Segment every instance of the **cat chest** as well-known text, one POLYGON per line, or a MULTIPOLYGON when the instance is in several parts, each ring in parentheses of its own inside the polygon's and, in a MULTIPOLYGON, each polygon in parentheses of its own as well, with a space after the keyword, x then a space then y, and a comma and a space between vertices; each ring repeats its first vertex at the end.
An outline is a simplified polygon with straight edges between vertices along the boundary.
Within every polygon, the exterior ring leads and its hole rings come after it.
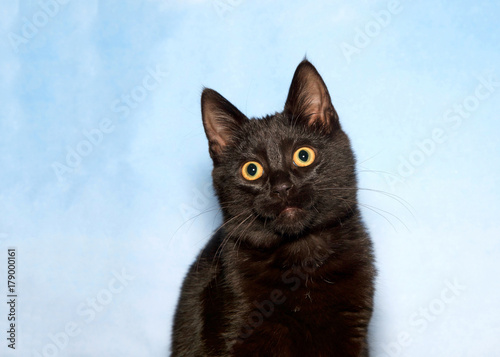
MULTIPOLYGON (((345 320, 339 308, 340 304, 332 293, 332 288, 320 291, 318 286, 304 285, 294 290, 282 290, 277 288, 270 291, 268 295, 258 295, 250 302, 238 321, 236 328, 237 334, 237 341, 236 346, 241 346, 243 352, 247 348, 260 348, 271 342, 273 346, 269 348, 276 353, 270 355, 305 356, 335 356, 332 349, 339 344, 346 334, 346 327, 351 323, 345 320)), ((234 355, 247 355, 244 353, 234 355)))
POLYGON ((319 277, 313 277, 290 272, 282 275, 279 280, 269 283, 250 283, 245 286, 245 293, 247 304, 246 312, 248 316, 261 314, 264 318, 271 320, 280 320, 284 316, 288 318, 296 319, 316 325, 322 325, 322 319, 328 320, 330 315, 335 313, 335 309, 340 305, 344 305, 347 297, 338 288, 335 283, 325 281, 319 277))
POLYGON ((358 331, 368 320, 370 312, 366 310, 357 294, 350 295, 345 286, 339 287, 335 284, 316 281, 310 277, 301 281, 295 280, 288 284, 278 284, 272 289, 268 286, 253 287, 253 293, 248 292, 246 308, 242 309, 236 327, 238 338, 237 346, 263 346, 269 341, 273 341, 273 348, 280 352, 275 355, 306 356, 336 356, 335 352, 351 332, 360 335, 364 333, 358 331), (288 355, 282 352, 293 345, 292 351, 288 355))

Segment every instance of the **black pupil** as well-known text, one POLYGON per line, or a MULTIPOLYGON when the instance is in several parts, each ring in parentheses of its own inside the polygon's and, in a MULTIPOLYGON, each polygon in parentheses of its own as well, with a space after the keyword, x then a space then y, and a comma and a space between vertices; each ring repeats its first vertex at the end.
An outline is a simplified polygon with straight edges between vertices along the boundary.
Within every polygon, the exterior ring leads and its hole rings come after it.
POLYGON ((248 165, 247 169, 247 173, 251 176, 255 176, 257 173, 258 169, 256 165, 255 164, 252 164, 248 165))
POLYGON ((307 162, 309 157, 309 155, 307 151, 305 150, 301 150, 298 155, 299 159, 304 162, 307 162))

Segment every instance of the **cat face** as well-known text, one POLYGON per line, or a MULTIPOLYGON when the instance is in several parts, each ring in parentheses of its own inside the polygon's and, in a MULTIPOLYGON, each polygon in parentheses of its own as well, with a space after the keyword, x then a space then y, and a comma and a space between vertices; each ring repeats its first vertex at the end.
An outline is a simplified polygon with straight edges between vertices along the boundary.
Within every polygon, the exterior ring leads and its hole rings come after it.
POLYGON ((205 89, 202 96, 202 110, 204 126, 209 142, 209 150, 214 163, 213 177, 214 185, 224 216, 224 229, 228 234, 257 245, 268 245, 289 239, 297 239, 304 235, 336 222, 348 213, 350 205, 354 205, 356 199, 354 161, 348 138, 341 129, 326 86, 313 66, 305 60, 298 67, 293 78, 284 111, 259 119, 249 119, 214 90, 205 89))

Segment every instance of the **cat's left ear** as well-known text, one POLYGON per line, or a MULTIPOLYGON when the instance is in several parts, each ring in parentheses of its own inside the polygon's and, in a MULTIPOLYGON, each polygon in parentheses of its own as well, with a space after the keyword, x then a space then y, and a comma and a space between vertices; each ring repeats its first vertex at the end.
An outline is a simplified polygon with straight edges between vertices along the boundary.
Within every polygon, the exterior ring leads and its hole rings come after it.
POLYGON ((284 113, 288 115, 294 123, 301 122, 310 127, 318 128, 326 134, 330 134, 340 128, 339 119, 337 114, 334 108, 327 88, 324 82, 314 66, 308 60, 304 59, 296 69, 289 91, 284 110, 284 113))
POLYGON ((233 105, 221 95, 217 92, 211 89, 205 88, 202 94, 201 101, 203 125, 209 142, 209 153, 215 163, 217 163, 221 154, 228 145, 232 144, 237 133, 243 124, 249 119, 233 105))

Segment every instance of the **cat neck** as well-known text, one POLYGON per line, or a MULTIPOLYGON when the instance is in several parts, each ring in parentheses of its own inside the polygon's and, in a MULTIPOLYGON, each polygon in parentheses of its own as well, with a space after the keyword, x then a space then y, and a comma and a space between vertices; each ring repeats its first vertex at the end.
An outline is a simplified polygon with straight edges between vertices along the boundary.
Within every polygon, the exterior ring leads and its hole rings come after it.
POLYGON ((226 264, 237 269, 248 270, 260 270, 274 268, 281 270, 288 269, 293 266, 299 266, 311 269, 319 268, 328 260, 335 256, 345 255, 346 251, 357 248, 355 242, 365 237, 363 224, 361 222, 359 211, 356 209, 348 211, 343 218, 337 218, 326 224, 297 237, 283 237, 280 244, 269 247, 255 246, 248 244, 244 237, 235 237, 229 240, 225 246, 223 254, 226 264))

